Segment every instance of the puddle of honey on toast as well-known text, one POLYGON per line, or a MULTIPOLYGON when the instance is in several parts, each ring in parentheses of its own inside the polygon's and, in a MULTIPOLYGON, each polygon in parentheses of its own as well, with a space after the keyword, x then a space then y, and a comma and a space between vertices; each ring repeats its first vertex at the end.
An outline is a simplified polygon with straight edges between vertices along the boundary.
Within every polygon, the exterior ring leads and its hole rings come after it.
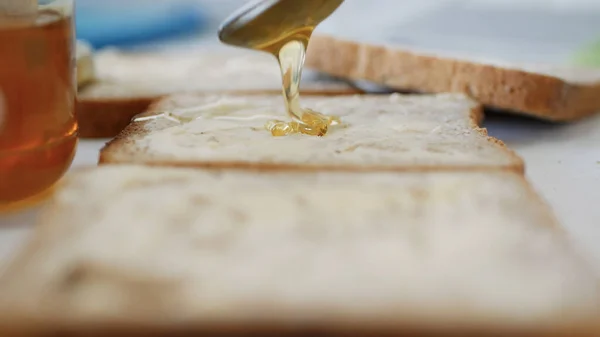
MULTIPOLYGON (((330 126, 339 124, 341 122, 339 118, 335 116, 327 116, 314 110, 303 108, 300 103, 300 84, 306 51, 306 43, 301 39, 294 39, 284 44, 278 51, 277 55, 282 75, 283 89, 283 93, 287 112, 292 121, 288 122, 277 120, 268 121, 265 127, 275 136, 283 136, 295 133, 300 133, 315 136, 324 136, 328 131, 330 126)), ((308 42, 310 36, 305 40, 308 42)))

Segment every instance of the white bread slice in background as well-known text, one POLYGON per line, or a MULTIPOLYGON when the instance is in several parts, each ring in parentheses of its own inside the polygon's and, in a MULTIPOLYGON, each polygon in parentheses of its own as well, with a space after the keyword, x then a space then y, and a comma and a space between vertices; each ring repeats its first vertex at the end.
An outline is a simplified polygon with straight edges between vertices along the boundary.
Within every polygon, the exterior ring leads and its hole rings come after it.
MULTIPOLYGON (((98 51, 94 56, 96 82, 79 89, 77 110, 80 126, 80 135, 85 138, 113 137, 121 131, 135 115, 142 112, 154 101, 165 95, 184 92, 205 92, 220 93, 224 92, 259 93, 282 93, 280 70, 276 59, 267 53, 231 48, 219 48, 215 50, 198 50, 188 53, 138 53, 107 49, 98 51)), ((303 95, 315 94, 330 95, 354 94, 360 91, 347 84, 306 70, 301 87, 303 95)))
POLYGON ((95 80, 96 76, 95 71, 95 67, 93 55, 93 50, 90 44, 85 41, 77 40, 76 45, 76 55, 77 77, 77 86, 80 87, 84 86, 95 80))
POLYGON ((427 96, 403 95, 377 95, 324 97, 312 96, 303 98, 302 105, 326 114, 340 117, 347 127, 332 128, 323 138, 297 134, 284 137, 274 137, 263 127, 268 120, 287 118, 281 96, 233 96, 181 94, 166 98, 152 107, 152 111, 169 111, 176 115, 198 119, 182 124, 161 118, 142 122, 134 122, 101 151, 100 163, 140 163, 154 165, 258 169, 263 170, 334 170, 367 171, 380 170, 403 171, 503 169, 523 172, 523 161, 496 139, 487 136, 486 130, 476 127, 482 118, 480 105, 462 95, 444 94, 427 96))
POLYGON ((36 235, 0 281, 0 326, 3 332, 69 332, 71 337, 123 330, 132 335, 146 331, 165 336, 178 332, 235 335, 240 333, 273 336, 301 335, 346 336, 398 335, 433 330, 442 335, 509 336, 596 336, 600 311, 600 290, 597 278, 559 230, 551 213, 519 174, 508 172, 401 173, 316 173, 312 174, 256 173, 110 165, 79 172, 67 178, 46 211, 36 235))
POLYGON ((356 80, 366 80, 398 90, 423 92, 427 93, 454 92, 464 93, 485 105, 553 121, 568 121, 578 119, 600 111, 600 70, 589 68, 563 67, 534 64, 520 64, 493 60, 473 59, 468 56, 423 51, 391 45, 349 40, 328 35, 315 35, 311 40, 306 60, 306 67, 338 77, 356 80))

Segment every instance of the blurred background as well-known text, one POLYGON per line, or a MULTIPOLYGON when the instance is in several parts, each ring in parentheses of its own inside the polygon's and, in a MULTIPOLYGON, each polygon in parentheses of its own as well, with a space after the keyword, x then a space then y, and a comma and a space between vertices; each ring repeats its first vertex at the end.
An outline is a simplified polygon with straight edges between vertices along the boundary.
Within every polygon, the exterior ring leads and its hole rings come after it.
MULTIPOLYGON (((368 40, 406 45, 416 48, 510 61, 559 63, 573 63, 600 66, 600 0, 346 0, 338 12, 319 27, 319 31, 368 40)), ((89 41, 97 48, 115 46, 126 49, 159 49, 173 51, 183 48, 195 48, 217 43, 216 30, 224 18, 248 0, 78 0, 77 19, 78 37, 89 41)))

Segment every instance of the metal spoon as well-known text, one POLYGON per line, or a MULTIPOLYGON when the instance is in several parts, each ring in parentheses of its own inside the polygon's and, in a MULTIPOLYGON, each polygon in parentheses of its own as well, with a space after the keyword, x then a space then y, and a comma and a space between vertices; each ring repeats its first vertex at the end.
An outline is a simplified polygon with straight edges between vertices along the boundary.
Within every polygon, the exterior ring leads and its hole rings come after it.
POLYGON ((218 34, 220 40, 224 43, 235 46, 259 50, 264 50, 275 54, 281 46, 281 42, 285 42, 293 35, 295 39, 307 44, 313 29, 331 15, 345 0, 259 0, 250 2, 228 17, 220 26, 218 34))

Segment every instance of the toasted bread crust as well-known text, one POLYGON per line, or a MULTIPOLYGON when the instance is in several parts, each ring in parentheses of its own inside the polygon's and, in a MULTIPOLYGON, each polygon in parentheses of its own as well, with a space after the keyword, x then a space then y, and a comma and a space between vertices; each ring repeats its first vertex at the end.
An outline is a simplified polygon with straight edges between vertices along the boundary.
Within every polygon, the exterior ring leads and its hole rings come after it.
POLYGON ((597 337, 599 333, 597 325, 570 327, 556 329, 521 331, 511 330, 501 326, 466 329, 445 330, 431 326, 415 326, 407 325, 385 328, 370 329, 361 327, 335 325, 327 326, 303 327, 269 325, 257 326, 253 325, 243 326, 228 326, 220 325, 199 327, 187 326, 156 326, 139 324, 119 325, 108 327, 97 324, 82 326, 63 327, 52 324, 48 325, 40 322, 36 324, 30 321, 28 325, 20 325, 0 326, 8 336, 17 337, 102 337, 106 336, 139 337, 187 337, 198 336, 243 337, 258 336, 273 337, 277 336, 298 337, 310 337, 314 336, 331 337, 381 337, 404 336, 435 337, 439 336, 448 337, 483 337, 490 336, 539 337, 597 337))
MULTIPOLYGON (((76 107, 77 116, 79 123, 79 133, 81 138, 111 138, 119 134, 130 122, 133 117, 147 110, 150 105, 155 101, 160 100, 161 96, 151 96, 147 97, 115 98, 98 99, 79 98, 76 107)), ((308 89, 301 92, 305 95, 323 95, 327 96, 342 95, 351 95, 361 93, 359 89, 350 87, 346 89, 312 90, 308 89)), ((279 91, 275 92, 254 91, 232 92, 232 94, 256 95, 263 94, 279 94, 279 91)))
POLYGON ((76 104, 76 110, 79 126, 79 134, 81 138, 108 138, 113 137, 126 127, 130 122, 132 117, 146 110, 151 103, 157 98, 155 97, 143 97, 141 98, 115 99, 96 100, 94 99, 80 99, 76 104))
MULTIPOLYGON (((414 166, 392 169, 384 165, 380 167, 372 166, 367 167, 340 165, 340 166, 308 164, 304 165, 273 163, 254 163, 242 161, 205 161, 189 162, 172 160, 168 161, 153 160, 139 155, 144 151, 135 147, 135 140, 146 135, 151 132, 145 126, 152 121, 132 122, 123 131, 105 145, 100 152, 99 164, 125 164, 129 163, 156 166, 187 167, 225 169, 238 169, 262 171, 351 171, 355 172, 380 171, 423 172, 456 171, 477 171, 502 170, 513 171, 521 174, 525 173, 525 165, 523 160, 500 140, 488 135, 487 129, 480 127, 484 117, 482 105, 478 105, 470 110, 470 126, 489 141, 498 145, 512 158, 513 164, 495 167, 483 166, 414 166)), ((170 106, 171 97, 168 96, 150 105, 148 112, 159 111, 170 106)), ((164 124, 165 128, 176 124, 164 124)))
POLYGON ((306 61, 308 67, 336 76, 353 79, 368 80, 400 90, 410 90, 429 93, 456 92, 464 93, 485 105, 553 121, 566 121, 578 119, 594 113, 600 110, 600 83, 587 85, 573 84, 558 78, 530 72, 446 58, 422 55, 396 48, 348 41, 325 35, 317 35, 312 38, 306 61))

